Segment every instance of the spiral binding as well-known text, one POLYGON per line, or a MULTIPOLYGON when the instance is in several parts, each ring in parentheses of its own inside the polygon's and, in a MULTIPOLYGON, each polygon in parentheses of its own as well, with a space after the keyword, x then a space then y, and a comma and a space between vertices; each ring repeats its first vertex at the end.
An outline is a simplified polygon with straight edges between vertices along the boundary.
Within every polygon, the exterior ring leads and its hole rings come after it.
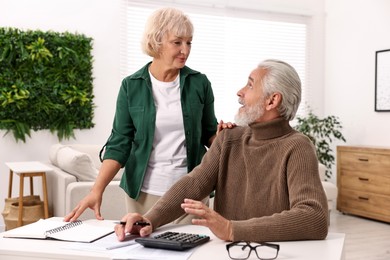
POLYGON ((73 222, 70 222, 62 226, 52 229, 46 231, 45 234, 46 235, 54 234, 55 233, 69 229, 82 224, 82 222, 81 220, 77 220, 73 222))

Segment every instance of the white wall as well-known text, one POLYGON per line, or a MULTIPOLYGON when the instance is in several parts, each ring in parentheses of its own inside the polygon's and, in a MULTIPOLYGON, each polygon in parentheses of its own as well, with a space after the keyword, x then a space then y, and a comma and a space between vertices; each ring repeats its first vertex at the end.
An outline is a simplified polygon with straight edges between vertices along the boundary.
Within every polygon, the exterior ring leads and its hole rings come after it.
MULTIPOLYGON (((95 127, 90 130, 75 131, 76 140, 72 139, 63 143, 77 143, 104 144, 111 131, 112 119, 114 114, 116 98, 120 83, 119 68, 119 55, 120 1, 88 0, 55 0, 0 0, 0 27, 14 27, 22 29, 30 29, 51 30, 59 32, 68 31, 74 33, 81 33, 93 38, 93 46, 94 66, 93 70, 95 103, 94 119, 95 127)), ((48 161, 48 152, 51 145, 58 142, 57 137, 48 131, 33 132, 31 137, 24 143, 16 143, 11 133, 4 137, 5 131, 0 131, 0 212, 4 207, 4 199, 8 194, 8 169, 4 163, 8 161, 27 161, 31 160, 48 161)), ((19 191, 19 178, 15 176, 13 182, 13 196, 17 196, 19 191)), ((40 178, 34 178, 35 191, 41 190, 40 178)), ((0 232, 3 225, 3 218, 0 216, 0 232)), ((29 191, 26 186, 25 192, 29 191)))
POLYGON ((390 0, 326 0, 326 18, 325 67, 325 114, 337 115, 343 123, 344 128, 343 132, 347 140, 347 145, 366 145, 390 147, 390 112, 374 112, 375 70, 375 50, 390 49, 390 36, 388 26, 390 22, 390 0))

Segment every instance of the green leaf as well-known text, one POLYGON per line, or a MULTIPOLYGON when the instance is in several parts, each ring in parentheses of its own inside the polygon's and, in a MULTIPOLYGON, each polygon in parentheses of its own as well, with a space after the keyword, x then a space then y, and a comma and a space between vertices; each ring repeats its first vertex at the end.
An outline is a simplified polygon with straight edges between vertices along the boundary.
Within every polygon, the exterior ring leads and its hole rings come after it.
POLYGON ((92 70, 93 66, 92 47, 92 39, 83 35, 66 32, 60 33, 51 31, 43 32, 38 30, 32 31, 23 31, 16 28, 0 28, 0 129, 5 129, 7 134, 12 132, 15 139, 25 142, 31 131, 38 131, 44 129, 50 129, 53 133, 57 133, 58 138, 74 138, 74 129, 87 129, 93 127, 93 83, 92 70))
POLYGON ((331 178, 332 173, 331 168, 335 162, 334 151, 330 148, 330 144, 335 140, 346 142, 346 140, 341 131, 342 129, 342 125, 338 118, 333 115, 321 118, 314 114, 310 108, 308 108, 308 114, 303 117, 297 117, 297 124, 294 128, 298 131, 308 136, 315 146, 317 155, 319 162, 326 166, 326 177, 331 178))

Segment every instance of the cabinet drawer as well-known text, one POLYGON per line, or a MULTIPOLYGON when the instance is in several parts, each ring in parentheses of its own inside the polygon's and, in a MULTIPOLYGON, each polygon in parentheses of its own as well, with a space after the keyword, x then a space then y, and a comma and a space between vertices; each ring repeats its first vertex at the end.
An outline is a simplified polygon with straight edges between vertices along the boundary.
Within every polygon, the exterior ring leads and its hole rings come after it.
POLYGON ((353 190, 344 189, 340 191, 338 199, 338 209, 343 212, 355 214, 368 217, 375 218, 386 221, 390 221, 390 197, 388 196, 379 195, 366 192, 355 191, 353 190))
POLYGON ((350 152, 342 151, 339 155, 338 159, 340 164, 341 170, 361 171, 362 172, 364 171, 376 173, 380 173, 390 177, 390 155, 382 154, 371 153, 357 152, 350 152))
POLYGON ((364 192, 368 192, 376 194, 389 195, 390 197, 390 177, 384 176, 378 173, 376 174, 369 173, 357 171, 343 170, 340 176, 340 185, 341 189, 350 189, 364 192))

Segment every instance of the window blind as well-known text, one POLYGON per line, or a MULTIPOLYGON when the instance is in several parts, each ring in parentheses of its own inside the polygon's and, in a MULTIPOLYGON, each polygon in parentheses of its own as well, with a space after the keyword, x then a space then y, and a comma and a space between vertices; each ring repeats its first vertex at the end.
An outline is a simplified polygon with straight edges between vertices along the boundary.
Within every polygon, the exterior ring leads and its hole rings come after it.
MULTIPOLYGON (((305 105, 309 92, 307 88, 309 82, 307 68, 309 68, 307 56, 309 46, 307 44, 307 34, 309 23, 307 17, 300 15, 287 15, 256 11, 231 10, 227 8, 205 7, 199 8, 183 5, 177 7, 185 12, 190 18, 195 27, 191 53, 186 65, 207 75, 212 84, 215 98, 215 112, 218 120, 233 121, 238 108, 238 102, 237 91, 245 85, 250 72, 263 60, 271 58, 280 59, 289 63, 297 70, 302 82, 302 100, 298 114, 304 114, 305 105)), ((148 5, 132 1, 124 0, 123 27, 121 51, 121 76, 124 77, 133 73, 148 62, 152 58, 142 53, 140 44, 146 20, 153 11, 162 6, 156 1, 155 5, 149 3, 148 5)))

